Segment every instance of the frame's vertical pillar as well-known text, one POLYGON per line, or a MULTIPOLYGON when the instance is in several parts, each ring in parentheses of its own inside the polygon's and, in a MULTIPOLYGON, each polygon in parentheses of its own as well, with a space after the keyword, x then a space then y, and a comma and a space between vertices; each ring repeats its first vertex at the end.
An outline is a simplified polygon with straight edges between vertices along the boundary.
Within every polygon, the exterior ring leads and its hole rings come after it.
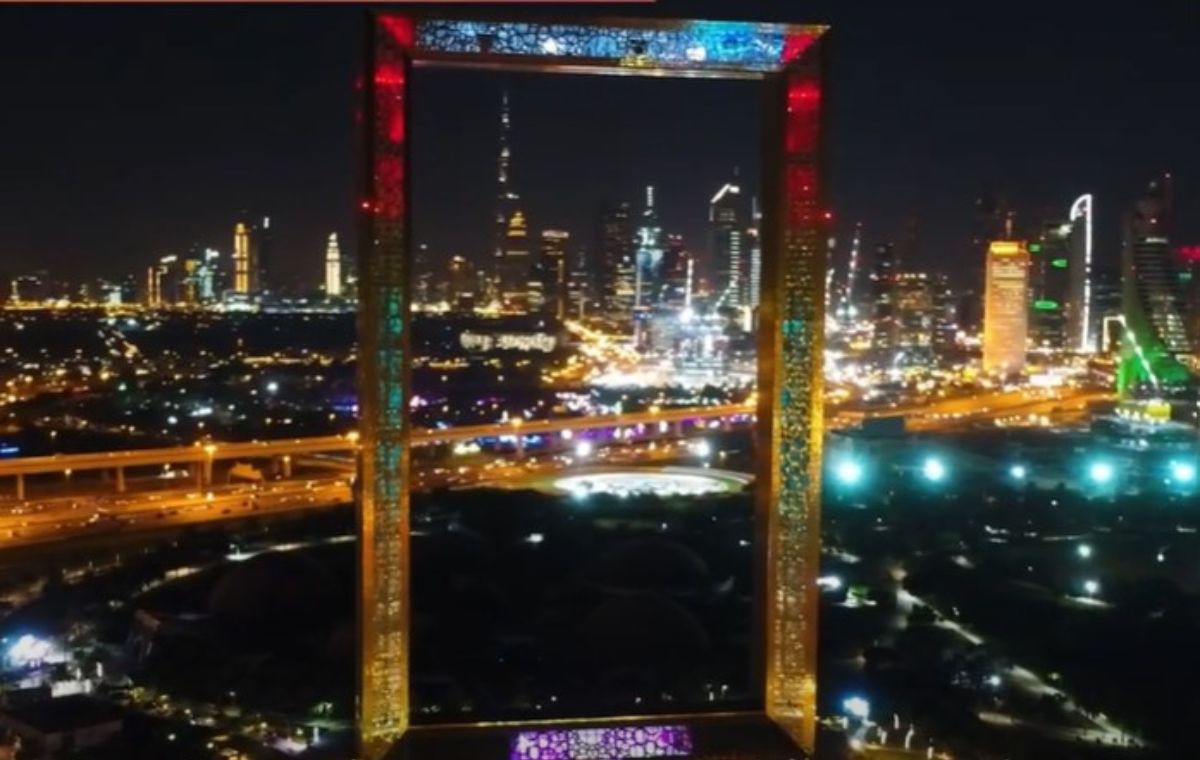
POLYGON ((761 540, 765 710, 810 756, 815 749, 816 711, 817 578, 820 558, 820 488, 823 435, 823 373, 824 291, 826 268, 825 214, 822 204, 820 160, 821 94, 819 46, 811 37, 798 35, 787 40, 784 71, 767 77, 763 173, 764 207, 762 294, 759 334, 756 516, 761 540))
POLYGON ((359 609, 360 627, 358 728, 361 758, 381 758, 407 728, 409 709, 409 620, 410 548, 409 525, 409 427, 407 404, 409 397, 409 213, 407 131, 409 60, 414 28, 410 19, 393 16, 374 16, 367 46, 368 63, 363 119, 367 171, 360 262, 358 374, 361 453, 359 468, 359 609))

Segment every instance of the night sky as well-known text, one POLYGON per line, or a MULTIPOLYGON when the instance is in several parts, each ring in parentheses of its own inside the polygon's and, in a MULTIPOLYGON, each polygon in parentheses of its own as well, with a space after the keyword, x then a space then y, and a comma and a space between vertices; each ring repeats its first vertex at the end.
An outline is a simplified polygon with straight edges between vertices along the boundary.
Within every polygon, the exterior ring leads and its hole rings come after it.
MULTIPOLYGON (((38 7, 5 5, 0 14, 0 273, 46 268, 69 279, 142 270, 151 258, 199 243, 229 252, 232 223, 242 208, 271 216, 279 251, 298 275, 316 282, 324 236, 334 229, 352 240, 355 188, 353 111, 364 13, 355 7, 38 7)), ((907 218, 919 220, 921 266, 961 269, 976 197, 990 190, 1006 197, 1030 225, 1052 212, 1062 213, 1079 192, 1097 193, 1100 258, 1114 260, 1119 246, 1119 213, 1157 172, 1171 170, 1176 179, 1177 241, 1200 243, 1200 14, 1191 0, 1120 3, 1013 0, 979 6, 930 2, 660 1, 664 14, 832 23, 828 147, 832 202, 840 226, 862 219, 869 243, 898 237, 907 218)), ((596 204, 603 198, 636 199, 643 183, 659 185, 665 226, 694 238, 703 235, 704 203, 737 163, 751 171, 756 154, 757 106, 752 83, 550 78, 424 70, 415 84, 424 103, 413 132, 425 144, 414 167, 421 240, 446 253, 471 253, 489 237, 498 93, 506 81, 513 94, 515 177, 536 228, 562 225, 589 241, 596 204)))

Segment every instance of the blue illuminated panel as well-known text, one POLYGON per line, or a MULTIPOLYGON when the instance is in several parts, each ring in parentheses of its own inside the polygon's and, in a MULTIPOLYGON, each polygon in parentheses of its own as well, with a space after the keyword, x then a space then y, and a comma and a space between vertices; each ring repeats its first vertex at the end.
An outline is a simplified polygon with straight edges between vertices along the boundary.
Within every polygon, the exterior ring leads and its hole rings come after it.
POLYGON ((702 70, 708 68, 763 72, 777 70, 795 48, 798 39, 816 39, 824 28, 733 22, 695 21, 674 22, 669 25, 641 27, 513 22, 464 21, 439 19, 418 21, 414 54, 478 55, 548 58, 559 64, 603 62, 621 67, 702 70))

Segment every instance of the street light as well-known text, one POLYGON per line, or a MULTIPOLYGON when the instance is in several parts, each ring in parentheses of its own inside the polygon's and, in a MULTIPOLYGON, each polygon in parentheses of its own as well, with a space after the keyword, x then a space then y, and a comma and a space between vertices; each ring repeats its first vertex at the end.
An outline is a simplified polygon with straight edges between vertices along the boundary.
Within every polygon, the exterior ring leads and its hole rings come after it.
POLYGON ((706 440, 700 440, 693 446, 694 453, 698 456, 706 459, 712 455, 712 445, 706 440))
POLYGON ((574 450, 577 457, 581 459, 589 457, 593 451, 593 446, 591 442, 586 440, 581 440, 576 443, 574 450))
POLYGON ((1093 553, 1092 547, 1088 544, 1080 544, 1076 550, 1078 556, 1082 559, 1089 559, 1093 553))
POLYGON ((1010 475, 1014 480, 1021 481, 1025 480, 1028 474, 1027 466, 1020 464, 1015 464, 1010 467, 1009 472, 1010 475))
POLYGON ((1099 582, 1093 579, 1084 580, 1083 586, 1084 592, 1090 597, 1094 597, 1099 593, 1100 587, 1099 582))

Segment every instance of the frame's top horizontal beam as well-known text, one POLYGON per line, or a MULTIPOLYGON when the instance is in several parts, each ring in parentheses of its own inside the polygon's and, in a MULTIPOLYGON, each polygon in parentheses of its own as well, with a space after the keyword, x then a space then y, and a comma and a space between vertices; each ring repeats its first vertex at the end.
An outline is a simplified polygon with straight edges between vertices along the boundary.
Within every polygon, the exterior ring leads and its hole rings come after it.
POLYGON ((652 71, 764 73, 779 70, 796 61, 829 27, 817 25, 795 25, 747 22, 657 19, 653 18, 546 20, 493 20, 383 13, 379 18, 412 59, 468 63, 513 61, 548 67, 589 67, 652 71))

